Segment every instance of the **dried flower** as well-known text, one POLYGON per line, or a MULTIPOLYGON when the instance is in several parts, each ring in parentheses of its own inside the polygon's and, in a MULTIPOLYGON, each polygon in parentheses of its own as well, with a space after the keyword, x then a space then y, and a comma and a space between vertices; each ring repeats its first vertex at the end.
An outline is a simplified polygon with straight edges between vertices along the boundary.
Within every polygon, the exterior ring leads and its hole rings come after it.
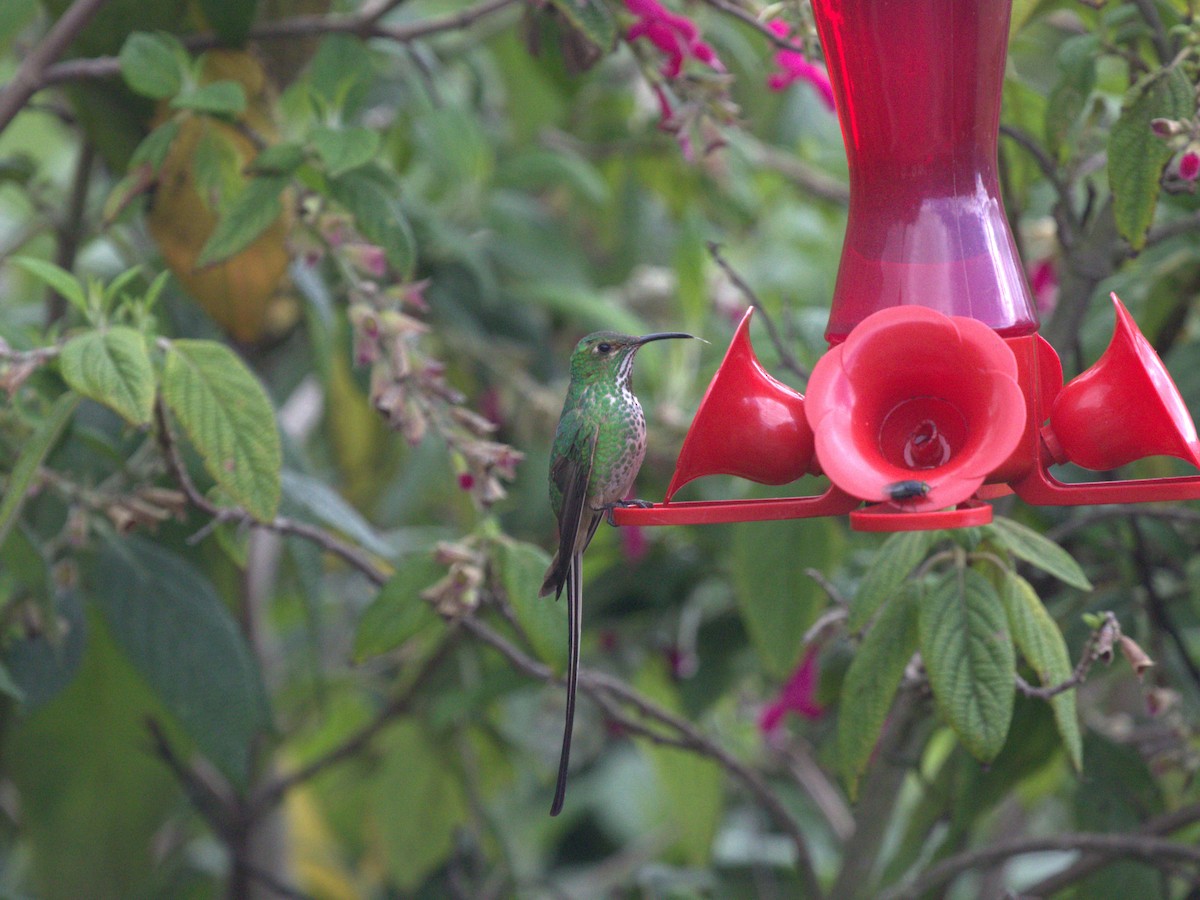
POLYGON ((1119 646, 1127 661, 1140 680, 1148 668, 1152 667, 1156 664, 1141 647, 1132 639, 1123 634, 1119 638, 1119 646))

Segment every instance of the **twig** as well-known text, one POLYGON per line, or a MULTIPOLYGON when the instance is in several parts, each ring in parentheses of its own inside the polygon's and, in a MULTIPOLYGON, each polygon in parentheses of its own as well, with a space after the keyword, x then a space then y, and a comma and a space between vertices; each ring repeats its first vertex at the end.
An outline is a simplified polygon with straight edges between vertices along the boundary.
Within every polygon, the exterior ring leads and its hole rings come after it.
MULTIPOLYGON (((1034 897, 1050 897, 1069 885, 1082 879, 1109 863, 1109 859, 1099 855, 1086 855, 1067 868, 1026 889, 1025 896, 1034 897)), ((1160 836, 1169 834, 1194 823, 1200 820, 1200 803, 1193 803, 1188 806, 1157 816, 1143 823, 1137 830, 1137 834, 1160 836)))
POLYGON ((1200 867, 1200 848, 1151 835, 1099 833, 1068 833, 1051 836, 1022 838, 999 842, 950 857, 928 869, 908 885, 882 892, 879 900, 907 900, 919 897, 951 881, 963 872, 992 865, 1020 855, 1047 851, 1068 852, 1074 851, 1100 853, 1110 857, 1133 858, 1161 868, 1178 862, 1200 867))
MULTIPOLYGON (((581 669, 579 673, 579 689, 590 697, 607 692, 632 705, 639 711, 677 732, 679 739, 671 739, 672 744, 710 758, 719 764, 746 788, 790 837, 797 851, 800 876, 805 887, 805 896, 818 900, 823 896, 801 827, 771 790, 760 774, 702 733, 690 722, 669 712, 638 693, 625 683, 604 674, 581 669)), ((557 681, 557 677, 548 667, 529 657, 505 638, 478 620, 469 618, 462 621, 464 628, 505 656, 513 667, 523 674, 547 682, 557 681)))
MULTIPOLYGON (((663 736, 642 727, 639 733, 711 758, 744 785, 792 840, 797 852, 800 876, 807 889, 806 895, 817 900, 823 896, 801 827, 771 790, 759 773, 699 731, 692 723, 663 709, 620 680, 602 673, 581 669, 579 673, 579 688, 594 699, 605 693, 633 706, 639 713, 677 733, 678 737, 663 736)), ((215 505, 197 489, 186 470, 170 429, 164 405, 160 397, 155 406, 160 441, 170 471, 192 504, 209 515, 222 516, 277 531, 302 537, 339 556, 374 584, 381 585, 388 579, 385 571, 365 554, 319 527, 291 521, 280 517, 266 523, 254 521, 245 510, 215 505)), ((558 680, 551 669, 527 655, 507 639, 477 619, 468 617, 460 621, 462 628, 498 651, 521 673, 545 682, 558 680)), ((359 748, 357 744, 349 750, 335 752, 338 758, 323 762, 319 759, 309 766, 323 768, 352 754, 359 748)), ((272 799, 282 796, 289 784, 269 788, 272 799)), ((302 770, 290 778, 312 777, 302 770)))
POLYGON ((793 155, 753 137, 746 132, 738 136, 737 145, 747 153, 752 163, 767 168, 780 174, 801 189, 820 199, 845 207, 849 201, 849 188, 845 182, 832 177, 809 165, 793 155))
POLYGON ((1038 687, 1031 685, 1019 675, 1016 676, 1016 686, 1024 695, 1034 698, 1049 699, 1083 683, 1095 662, 1101 659, 1110 659, 1112 655, 1112 647, 1121 635, 1120 625, 1113 613, 1106 610, 1102 623, 1089 637, 1081 654, 1080 659, 1070 677, 1055 685, 1038 687))
MULTIPOLYGON (((61 268, 69 272, 74 268, 78 248, 84 235, 84 221, 88 192, 95 155, 95 145, 85 138, 80 148, 65 214, 57 225, 57 245, 55 263, 61 268)), ((66 314, 67 300, 50 288, 46 310, 46 322, 47 328, 66 314)))
POLYGON ((322 549, 341 558, 379 587, 386 582, 389 574, 358 547, 340 539, 321 527, 280 516, 269 522, 259 522, 241 507, 224 507, 210 501, 194 484, 181 457, 168 422, 164 403, 159 396, 155 408, 159 441, 171 473, 193 506, 222 521, 235 521, 266 528, 281 534, 298 536, 318 545, 322 549))
POLYGON ((707 241, 706 246, 709 254, 738 290, 743 294, 750 306, 754 308, 762 318, 770 339, 776 349, 781 365, 803 380, 807 380, 809 374, 787 347, 777 329, 772 319, 753 290, 725 259, 721 253, 719 244, 714 241, 707 241))
POLYGON ((452 630, 426 659, 417 673, 400 692, 393 697, 360 729, 306 765, 287 774, 279 776, 261 787, 249 804, 248 818, 257 818, 271 809, 294 787, 310 780, 329 768, 349 759, 361 751, 386 727, 397 717, 408 712, 419 690, 425 686, 457 642, 458 630, 452 630))
POLYGON ((29 99, 44 85, 43 73, 67 48, 69 44, 106 2, 106 0, 75 0, 49 30, 40 44, 27 54, 18 70, 4 90, 0 92, 0 134, 4 131, 29 99))
POLYGON ((1167 604, 1155 585, 1153 567, 1150 559, 1146 540, 1136 518, 1129 518, 1129 526, 1134 538, 1134 560, 1142 586, 1146 593, 1147 601, 1147 610, 1151 623, 1169 637, 1195 686, 1200 687, 1200 667, 1192 657, 1187 643, 1179 632, 1167 611, 1167 604))
MULTIPOLYGON (((407 43, 443 32, 464 29, 485 18, 517 4, 518 0, 486 0, 476 6, 458 12, 397 26, 379 25, 379 19, 396 4, 388 3, 382 12, 373 7, 365 9, 358 15, 334 16, 306 15, 260 25, 250 30, 248 40, 261 42, 336 34, 349 34, 363 39, 380 38, 401 43, 407 43)), ((119 74, 120 66, 117 57, 98 57, 91 59, 66 61, 49 67, 40 73, 39 88, 65 82, 112 77, 119 74)), ((195 53, 219 46, 219 40, 214 34, 189 36, 183 40, 184 46, 195 53)))
POLYGON ((1132 0, 1134 4, 1152 31, 1153 42, 1161 63, 1166 65, 1169 61, 1175 55, 1170 38, 1153 0, 1132 0))
POLYGON ((1046 536, 1052 540, 1061 543, 1065 537, 1098 523, 1111 519, 1123 519, 1133 517, 1145 517, 1190 524, 1200 524, 1200 511, 1184 507, 1161 507, 1126 504, 1100 507, 1054 527, 1048 531, 1046 536))
POLYGON ((187 796, 191 804, 217 834, 228 835, 236 815, 231 798, 225 797, 189 765, 176 753, 158 720, 150 715, 145 718, 145 726, 150 735, 155 753, 171 772, 187 796))
POLYGON ((710 6, 725 14, 737 19, 753 28, 766 38, 773 44, 781 49, 804 52, 804 48, 791 40, 772 31, 765 22, 749 10, 727 0, 703 0, 710 6))
POLYGON ((999 133, 1010 139, 1019 146, 1032 158, 1044 177, 1050 182, 1058 199, 1054 209, 1055 218, 1059 233, 1059 238, 1064 248, 1068 249, 1074 246, 1079 230, 1080 222, 1071 205, 1071 191, 1069 186, 1063 179, 1055 161, 1032 136, 1020 129, 1007 125, 1001 125, 999 133))

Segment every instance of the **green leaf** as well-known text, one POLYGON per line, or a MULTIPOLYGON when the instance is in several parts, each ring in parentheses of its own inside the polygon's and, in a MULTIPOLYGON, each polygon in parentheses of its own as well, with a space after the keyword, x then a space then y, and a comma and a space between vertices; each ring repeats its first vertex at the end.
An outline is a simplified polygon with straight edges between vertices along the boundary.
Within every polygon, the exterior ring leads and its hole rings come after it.
POLYGON ((49 898, 153 896, 164 884, 154 839, 173 810, 185 802, 168 768, 151 751, 146 718, 167 718, 146 685, 114 645, 98 615, 92 615, 85 626, 81 617, 76 630, 87 633, 86 652, 68 684, 28 716, 10 716, 4 743, 5 774, 21 801, 21 838, 23 849, 22 895, 49 898))
POLYGON ((162 384, 163 398, 184 429, 214 480, 239 504, 261 522, 274 518, 280 500, 281 444, 271 403, 259 382, 232 350, 219 343, 202 340, 175 340, 168 346, 162 384))
POLYGON ((852 799, 856 793, 858 779, 866 770, 907 665, 918 648, 918 619, 920 591, 916 584, 904 584, 884 606, 876 622, 866 634, 857 650, 843 681, 838 717, 838 746, 841 769, 852 799))
POLYGON ((383 760, 375 782, 377 789, 372 795, 370 811, 374 826, 368 830, 377 836, 383 852, 383 861, 396 887, 407 896, 448 859, 454 848, 454 833, 467 822, 467 807, 463 789, 453 767, 447 764, 448 753, 434 742, 426 725, 412 718, 403 720, 388 731, 382 742, 383 760))
POLYGON ((364 237, 383 248, 390 264, 400 275, 402 281, 410 278, 416 262, 416 247, 411 228, 395 197, 399 190, 397 181, 376 165, 371 164, 346 173, 330 181, 332 197, 352 215, 364 237))
POLYGON ((838 535, 830 521, 816 519, 793 522, 746 523, 733 526, 731 559, 733 580, 741 617, 767 673, 778 678, 786 678, 795 667, 803 650, 802 638, 826 602, 822 588, 805 572, 808 567, 823 569, 828 566, 838 535))
POLYGON ((550 0, 551 4, 577 29, 581 32, 593 43, 602 50, 609 51, 614 47, 617 35, 617 26, 611 10, 602 0, 550 0))
POLYGON ((221 39, 222 43, 228 46, 241 46, 245 41, 256 16, 258 4, 256 0, 199 0, 199 6, 205 20, 221 39))
POLYGON ((540 548, 532 544, 512 542, 501 544, 499 559, 503 584, 518 623, 529 639, 538 657, 559 672, 566 671, 568 635, 566 601, 557 602, 553 596, 539 598, 538 594, 551 557, 540 548))
POLYGON ((352 127, 341 129, 336 129, 325 126, 317 126, 311 133, 310 140, 318 156, 323 163, 329 176, 335 178, 348 172, 363 166, 372 160, 379 148, 380 138, 378 132, 362 127, 352 127))
POLYGON ((955 569, 938 582, 920 604, 919 625, 920 648, 937 706, 969 752, 984 763, 994 759, 1004 744, 1012 714, 1015 678, 1015 656, 1003 603, 991 582, 974 569, 955 569))
POLYGON ((1069 585, 1085 590, 1092 590, 1092 585, 1078 563, 1063 549, 1036 531, 1011 519, 997 517, 993 524, 995 536, 1013 555, 1044 571, 1069 585))
POLYGON ((222 262, 242 251, 261 235, 279 218, 281 211, 280 193, 286 185, 286 179, 278 176, 257 178, 250 180, 222 213, 213 232, 200 252, 195 266, 200 268, 222 262))
MULTIPOLYGON (((1064 636, 1027 580, 1009 571, 1006 575, 1001 591, 1009 624, 1016 644, 1024 658, 1037 674, 1043 687, 1064 683, 1073 672, 1064 636)), ((1058 694, 1050 699, 1057 727, 1072 763, 1077 771, 1082 769, 1082 739, 1076 706, 1076 694, 1073 689, 1058 694)))
POLYGON ((240 83, 230 80, 219 80, 195 87, 177 95, 170 101, 170 108, 178 110, 186 110, 211 115, 231 118, 239 115, 246 110, 246 98, 244 89, 240 83))
POLYGON ((891 535, 878 550, 871 566, 864 575, 857 590, 851 600, 847 626, 851 632, 858 632, 867 625, 874 614, 887 599, 895 594, 914 569, 923 561, 938 537, 937 532, 923 531, 902 531, 891 535))
POLYGON ((1059 80, 1050 95, 1046 106, 1044 127, 1047 142, 1051 149, 1056 151, 1066 140, 1068 135, 1082 113, 1095 85, 1098 50, 1098 37, 1092 33, 1068 38, 1060 48, 1057 61, 1060 74, 1059 80))
POLYGON ((286 468, 281 474, 282 495, 289 515, 317 523, 340 533, 371 553, 386 558, 393 555, 392 547, 387 544, 369 522, 336 491, 322 480, 286 468))
POLYGON ((150 132, 141 142, 134 151, 130 159, 129 167, 131 171, 137 167, 144 164, 149 166, 156 173, 163 164, 174 140, 179 132, 182 123, 177 119, 170 119, 150 132))
POLYGON ((163 99, 178 94, 183 84, 183 71, 182 62, 187 59, 186 51, 177 39, 165 33, 150 34, 142 32, 133 32, 123 43, 118 58, 121 74, 127 85, 136 93, 152 99, 163 99))
POLYGON ((69 272, 53 263, 43 260, 27 257, 20 257, 12 260, 15 265, 41 281, 87 316, 89 312, 86 291, 81 281, 69 272))
POLYGON ((91 330, 71 339, 63 346, 60 358, 61 373, 67 384, 79 393, 107 406, 135 426, 147 425, 151 419, 155 394, 155 377, 143 336, 132 328, 117 326, 104 330, 91 330))
POLYGON ((1126 93, 1121 112, 1108 137, 1108 174, 1115 218, 1119 233, 1136 249, 1141 249, 1154 215, 1163 167, 1172 155, 1171 149, 1152 132, 1150 125, 1152 119, 1160 117, 1175 119, 1186 118, 1194 112, 1195 103, 1193 87, 1183 69, 1176 65, 1154 72, 1137 83, 1126 93))
POLYGON ((228 609, 204 575, 183 559, 153 543, 136 538, 104 545, 85 580, 119 647, 200 749, 225 774, 241 786, 247 779, 251 738, 268 724, 265 695, 253 657, 228 609))
POLYGON ((272 145, 262 150, 246 168, 247 172, 254 175, 289 176, 304 163, 306 158, 303 146, 292 141, 272 145))
POLYGON ((3 497, 0 501, 0 546, 4 545, 17 520, 37 476, 38 470, 57 442, 73 416, 80 397, 72 392, 66 392, 57 399, 43 420, 25 442, 4 487, 3 497))
POLYGON ((444 575, 445 570, 426 555, 416 555, 404 561, 360 616, 355 636, 353 655, 356 662, 388 652, 400 646, 422 631, 441 625, 442 621, 420 594, 444 575))
MULTIPOLYGON (((667 834, 674 838, 676 848, 686 865, 703 866, 710 864, 713 844, 722 815, 724 778, 721 768, 713 761, 682 749, 656 745, 640 739, 638 745, 650 760, 660 789, 658 801, 654 806, 659 811, 657 819, 667 834)), ((682 715, 680 694, 671 680, 661 659, 651 659, 636 675, 634 685, 643 695, 669 711, 682 715)))

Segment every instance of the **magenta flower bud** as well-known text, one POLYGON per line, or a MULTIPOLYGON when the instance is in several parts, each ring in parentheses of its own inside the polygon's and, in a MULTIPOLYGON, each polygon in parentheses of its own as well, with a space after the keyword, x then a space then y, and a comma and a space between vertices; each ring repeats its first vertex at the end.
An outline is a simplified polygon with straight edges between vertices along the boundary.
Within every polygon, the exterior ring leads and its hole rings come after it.
POLYGON ((1200 153, 1193 149, 1189 149, 1179 158, 1178 172, 1179 176, 1183 179, 1190 182, 1195 181, 1200 177, 1200 153))

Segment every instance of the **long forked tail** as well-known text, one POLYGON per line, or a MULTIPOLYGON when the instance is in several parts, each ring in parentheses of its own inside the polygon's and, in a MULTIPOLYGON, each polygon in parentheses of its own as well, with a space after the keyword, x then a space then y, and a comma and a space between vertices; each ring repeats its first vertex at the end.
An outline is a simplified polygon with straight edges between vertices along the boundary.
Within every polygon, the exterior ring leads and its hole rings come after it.
POLYGON ((555 794, 550 812, 550 816, 556 816, 561 812, 565 798, 574 719, 581 639, 582 603, 582 553, 571 556, 567 578, 569 647, 567 681, 567 697, 564 730, 555 794))

